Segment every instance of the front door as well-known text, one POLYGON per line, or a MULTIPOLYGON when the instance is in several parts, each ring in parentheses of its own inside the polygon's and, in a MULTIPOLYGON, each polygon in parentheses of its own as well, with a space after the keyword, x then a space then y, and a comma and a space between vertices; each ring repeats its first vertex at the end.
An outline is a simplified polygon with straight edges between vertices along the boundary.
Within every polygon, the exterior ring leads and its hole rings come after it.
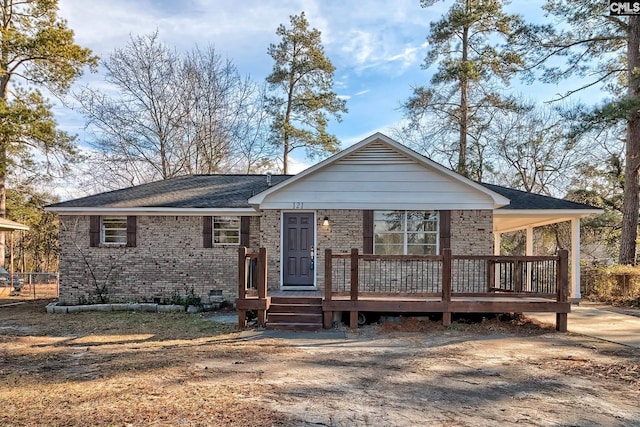
POLYGON ((314 288, 314 237, 315 233, 314 224, 314 213, 296 213, 283 213, 283 288, 314 288))

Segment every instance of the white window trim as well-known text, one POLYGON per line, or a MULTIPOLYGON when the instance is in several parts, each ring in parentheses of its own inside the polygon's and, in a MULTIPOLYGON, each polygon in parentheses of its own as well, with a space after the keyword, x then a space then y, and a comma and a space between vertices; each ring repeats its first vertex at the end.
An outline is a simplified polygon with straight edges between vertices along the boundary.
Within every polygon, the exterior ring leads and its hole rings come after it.
MULTIPOLYGON (((408 232, 407 228, 408 226, 408 222, 407 218, 409 212, 435 212, 437 215, 436 230, 432 232, 425 232, 431 234, 435 234, 436 238, 435 251, 435 255, 440 254, 440 211, 418 210, 376 210, 374 213, 373 247, 373 253, 376 254, 376 241, 375 237, 376 233, 375 228, 375 212, 385 212, 389 211, 394 212, 403 212, 403 230, 396 232, 387 232, 381 234, 397 234, 403 236, 403 255, 408 255, 408 249, 409 245, 408 240, 408 234, 415 234, 419 232, 414 231, 408 232)), ((431 245, 419 245, 422 246, 433 246, 431 245)))
POLYGON ((126 246, 127 242, 127 216, 100 216, 100 244, 107 246, 126 246), (105 225, 105 219, 120 219, 124 220, 125 228, 109 228, 109 230, 124 231, 124 242, 106 242, 106 232, 107 228, 105 225))

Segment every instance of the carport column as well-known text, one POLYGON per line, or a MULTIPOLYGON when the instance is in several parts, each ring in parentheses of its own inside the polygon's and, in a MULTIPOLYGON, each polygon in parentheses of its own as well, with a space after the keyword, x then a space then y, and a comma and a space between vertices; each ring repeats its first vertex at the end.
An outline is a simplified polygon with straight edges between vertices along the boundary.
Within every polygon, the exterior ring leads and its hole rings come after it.
MULTIPOLYGON (((533 236, 533 227, 529 225, 526 229, 526 239, 525 256, 533 256, 533 249, 534 245, 533 236)), ((527 262, 526 274, 526 290, 531 291, 532 278, 531 271, 531 263, 527 262)))
MULTIPOLYGON (((501 256, 501 233, 494 231, 494 256, 501 256)), ((496 287, 500 279, 500 267, 499 263, 495 263, 494 270, 494 277, 495 282, 488 285, 492 287, 496 287)))
POLYGON ((581 298, 580 281, 580 218, 571 219, 571 274, 570 278, 571 282, 571 298, 573 302, 579 302, 581 298))

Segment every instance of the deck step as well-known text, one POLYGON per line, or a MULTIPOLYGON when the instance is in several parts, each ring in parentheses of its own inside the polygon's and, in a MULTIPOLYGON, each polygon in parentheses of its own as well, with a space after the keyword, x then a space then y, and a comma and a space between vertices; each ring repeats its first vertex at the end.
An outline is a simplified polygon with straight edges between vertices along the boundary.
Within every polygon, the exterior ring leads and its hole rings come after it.
POLYGON ((271 303, 270 308, 270 312, 275 313, 297 313, 318 314, 322 314, 322 305, 291 304, 271 303))
POLYGON ((323 325, 322 297, 272 297, 270 306, 267 317, 267 329, 288 330, 302 330, 306 331, 321 330, 323 325))
POLYGON ((270 298, 272 304, 296 304, 313 305, 317 305, 322 306, 322 297, 290 297, 274 296, 270 298))
POLYGON ((269 311, 268 318, 270 323, 283 323, 318 324, 322 324, 322 314, 308 313, 303 313, 297 312, 293 313, 289 312, 284 313, 280 312, 276 313, 269 311))

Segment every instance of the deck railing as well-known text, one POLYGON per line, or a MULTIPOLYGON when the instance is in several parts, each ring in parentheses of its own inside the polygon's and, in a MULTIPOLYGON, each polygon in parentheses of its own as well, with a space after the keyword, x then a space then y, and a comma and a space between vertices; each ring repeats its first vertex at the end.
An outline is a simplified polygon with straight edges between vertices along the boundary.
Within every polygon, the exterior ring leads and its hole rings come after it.
POLYGON ((330 248, 325 253, 325 296, 339 296, 370 293, 379 294, 441 296, 445 293, 461 296, 476 296, 505 294, 509 296, 533 296, 551 298, 558 296, 560 280, 560 265, 563 256, 567 256, 566 251, 560 251, 557 256, 478 256, 452 255, 450 250, 444 250, 442 255, 380 255, 360 254, 356 248, 349 254, 333 254, 330 248))
POLYGON ((239 325, 242 328, 246 325, 247 311, 257 311, 257 317, 258 325, 264 327, 266 323, 266 314, 270 304, 270 301, 267 295, 267 250, 261 247, 257 253, 249 253, 246 247, 240 247, 238 253, 238 297, 236 301, 239 325))

